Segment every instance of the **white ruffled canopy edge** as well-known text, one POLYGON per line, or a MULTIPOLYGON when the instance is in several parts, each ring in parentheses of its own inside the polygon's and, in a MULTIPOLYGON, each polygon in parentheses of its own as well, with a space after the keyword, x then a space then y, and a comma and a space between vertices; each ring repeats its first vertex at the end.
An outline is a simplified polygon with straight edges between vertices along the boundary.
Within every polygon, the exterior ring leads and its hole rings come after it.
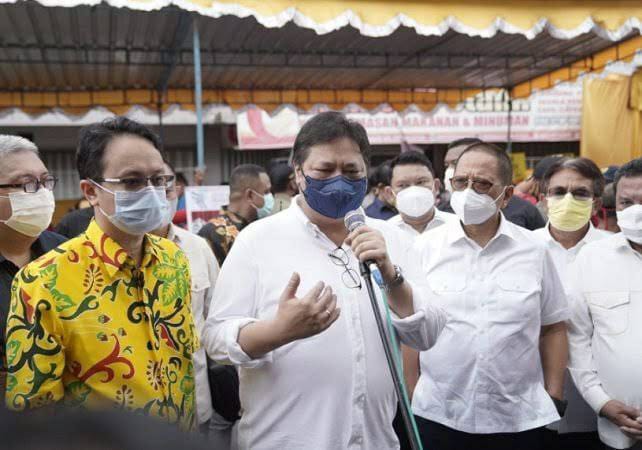
MULTIPOLYGON (((240 18, 253 17, 262 25, 269 28, 279 28, 290 22, 304 28, 312 29, 318 34, 327 34, 349 25, 359 30, 362 35, 372 37, 383 37, 391 34, 401 26, 412 28, 420 35, 441 36, 451 29, 459 33, 474 37, 491 38, 499 32, 523 35, 530 40, 546 30, 553 38, 567 40, 592 31, 604 39, 615 41, 622 39, 633 31, 642 32, 642 23, 638 17, 630 17, 617 30, 608 30, 601 27, 591 18, 587 18, 577 27, 570 29, 564 29, 553 26, 546 18, 541 18, 535 25, 528 29, 522 29, 499 17, 487 28, 478 29, 464 24, 452 15, 436 25, 423 25, 408 15, 400 13, 383 25, 366 24, 359 15, 350 10, 345 11, 331 20, 319 23, 293 6, 273 15, 263 15, 246 6, 233 3, 214 3, 209 7, 202 7, 188 0, 153 0, 147 1, 105 0, 107 4, 114 7, 148 11, 157 10, 171 5, 206 16, 217 18, 226 15, 232 15, 240 18)), ((37 0, 41 5, 49 7, 58 7, 91 6, 101 4, 102 0, 37 0)), ((0 0, 0 3, 15 3, 20 0, 0 0)))

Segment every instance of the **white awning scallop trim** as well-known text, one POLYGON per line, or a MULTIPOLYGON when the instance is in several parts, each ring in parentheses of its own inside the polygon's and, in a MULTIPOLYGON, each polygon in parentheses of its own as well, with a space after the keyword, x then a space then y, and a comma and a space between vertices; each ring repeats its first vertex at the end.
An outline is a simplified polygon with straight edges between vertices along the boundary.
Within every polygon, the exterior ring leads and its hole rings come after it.
MULTIPOLYGON (((588 17, 575 27, 567 29, 556 27, 545 17, 540 19, 531 27, 526 29, 518 27, 499 16, 487 28, 476 28, 468 25, 453 15, 434 25, 422 24, 412 17, 403 13, 398 14, 382 25, 375 25, 364 22, 361 16, 349 8, 330 20, 319 22, 293 6, 285 8, 270 15, 262 14, 255 9, 239 3, 226 3, 212 2, 209 7, 190 0, 104 0, 113 7, 150 11, 172 6, 213 18, 230 15, 242 18, 253 17, 262 25, 269 28, 279 28, 291 22, 301 27, 313 30, 318 34, 326 34, 348 26, 358 29, 362 35, 372 37, 381 37, 390 35, 401 26, 412 28, 420 35, 431 36, 440 36, 451 30, 473 37, 491 38, 499 32, 511 34, 520 34, 531 40, 545 31, 557 39, 571 39, 592 31, 604 39, 619 41, 634 31, 642 32, 642 21, 637 17, 630 17, 616 29, 611 30, 603 28, 593 17, 588 17)), ((71 7, 84 5, 92 6, 104 3, 99 0, 36 0, 41 4, 48 7, 71 7)), ((14 3, 20 0, 0 0, 0 3, 14 3)))

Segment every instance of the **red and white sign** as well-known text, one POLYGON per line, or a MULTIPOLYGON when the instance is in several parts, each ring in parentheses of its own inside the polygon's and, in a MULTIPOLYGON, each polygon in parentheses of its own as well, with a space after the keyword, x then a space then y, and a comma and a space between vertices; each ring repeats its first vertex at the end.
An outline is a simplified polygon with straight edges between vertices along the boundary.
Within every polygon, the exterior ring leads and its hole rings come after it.
POLYGON ((229 204, 229 186, 186 186, 185 191, 187 226, 188 230, 195 234, 211 219, 219 215, 223 206, 229 204))
MULTIPOLYGON (((384 104, 375 111, 367 111, 356 105, 350 105, 343 110, 347 117, 360 123, 366 128, 371 144, 399 144, 403 141, 418 144, 447 143, 465 137, 476 137, 488 141, 507 141, 509 120, 508 105, 501 92, 484 92, 461 103, 452 109, 443 104, 429 112, 423 112, 417 108, 410 107, 401 113, 384 104)), ((552 89, 534 94, 528 99, 513 101, 513 109, 510 115, 512 141, 519 142, 548 141, 579 141, 581 118, 582 83, 560 84, 552 89)), ((251 107, 237 114, 238 145, 240 149, 270 149, 291 147, 302 124, 315 114, 329 108, 321 105, 312 111, 301 113, 294 107, 286 106, 272 115, 256 107, 251 107)))

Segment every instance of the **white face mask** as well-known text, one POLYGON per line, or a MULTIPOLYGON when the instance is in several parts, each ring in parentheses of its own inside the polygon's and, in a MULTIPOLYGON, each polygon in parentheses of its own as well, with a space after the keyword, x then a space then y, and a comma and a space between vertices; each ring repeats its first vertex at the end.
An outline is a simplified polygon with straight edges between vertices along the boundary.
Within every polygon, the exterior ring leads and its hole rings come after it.
POLYGON ((444 175, 444 179, 445 189, 449 192, 453 193, 453 189, 451 184, 451 180, 454 175, 455 170, 453 166, 449 166, 446 170, 444 175))
POLYGON ((44 188, 40 188, 36 193, 14 192, 2 197, 9 198, 12 211, 12 215, 6 220, 0 220, 0 222, 4 222, 7 226, 24 235, 32 237, 37 237, 50 225, 55 208, 55 202, 53 192, 44 188))
POLYGON ((479 194, 470 188, 460 191, 456 191, 452 193, 450 202, 452 208, 464 225, 475 225, 482 224, 493 216, 498 211, 497 200, 503 196, 505 190, 495 199, 486 194, 479 194))
POLYGON ((431 189, 421 186, 411 186, 400 191, 396 196, 396 209, 402 214, 411 218, 420 218, 427 214, 434 206, 435 200, 434 195, 431 189))
POLYGON ((625 237, 630 241, 638 244, 642 244, 642 205, 636 204, 629 207, 621 211, 616 212, 618 225, 625 237))

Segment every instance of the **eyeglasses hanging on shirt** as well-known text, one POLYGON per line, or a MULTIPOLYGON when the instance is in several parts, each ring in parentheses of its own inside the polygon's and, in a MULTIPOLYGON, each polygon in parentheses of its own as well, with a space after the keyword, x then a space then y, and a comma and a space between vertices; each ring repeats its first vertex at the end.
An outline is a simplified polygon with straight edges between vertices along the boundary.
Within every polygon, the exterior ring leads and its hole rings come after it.
POLYGON ((331 260, 335 265, 343 267, 345 269, 342 275, 342 281, 347 288, 354 289, 361 289, 361 278, 357 272, 349 266, 350 258, 347 252, 342 247, 337 247, 333 252, 328 254, 331 260))

